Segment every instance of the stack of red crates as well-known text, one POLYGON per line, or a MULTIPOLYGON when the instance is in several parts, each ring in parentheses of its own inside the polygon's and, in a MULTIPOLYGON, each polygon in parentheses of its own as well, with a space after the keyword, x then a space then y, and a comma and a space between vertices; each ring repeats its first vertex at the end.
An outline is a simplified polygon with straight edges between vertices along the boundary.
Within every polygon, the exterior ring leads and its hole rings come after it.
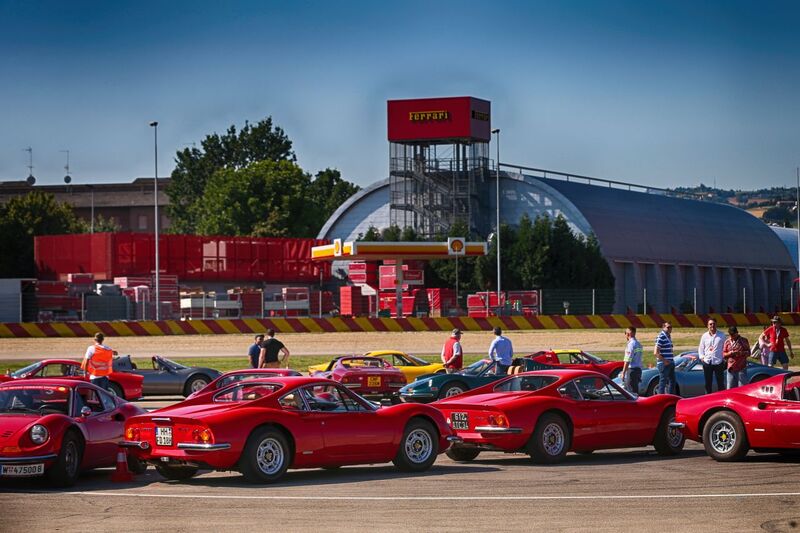
MULTIPOLYGON (((282 287, 282 297, 283 301, 309 301, 310 290, 306 287, 282 287)), ((307 315, 310 309, 306 308, 307 309, 286 309, 284 316, 290 316, 294 317, 307 315)))
MULTIPOLYGON (((180 315, 180 299, 179 294, 178 279, 177 275, 160 274, 159 279, 159 300, 162 306, 161 319, 170 318, 180 315), (168 306, 163 304, 169 304, 168 306)), ((155 287, 155 275, 152 278, 152 287, 155 287)))
POLYGON ((342 286, 340 289, 340 314, 343 316, 365 316, 369 314, 369 297, 362 295, 360 286, 342 286))
POLYGON ((81 310, 81 295, 70 294, 69 283, 62 281, 38 281, 36 284, 36 300, 39 311, 70 312, 78 312, 81 310))
MULTIPOLYGON (((418 312, 424 312, 428 311, 429 307, 427 299, 427 294, 425 289, 414 289, 402 293, 403 316, 413 316, 418 312)), ((381 292, 379 296, 381 310, 386 310, 390 311, 392 317, 397 317, 396 306, 397 300, 395 292, 381 292)))
POLYGON ((263 296, 263 291, 248 287, 236 287, 227 291, 231 300, 241 300, 241 306, 240 311, 242 317, 261 317, 263 310, 262 302, 263 296))
POLYGON ((525 316, 531 316, 538 315, 540 311, 539 290, 530 290, 526 291, 508 291, 506 300, 514 307, 514 303, 518 301, 520 312, 525 316))
POLYGON ((505 293, 501 293, 499 299, 497 292, 479 292, 467 296, 468 317, 481 317, 496 316, 497 309, 505 306, 505 293))
POLYGON ((70 273, 65 276, 68 286, 68 291, 71 296, 79 296, 84 294, 93 292, 94 276, 90 273, 70 273))
MULTIPOLYGON (((332 291, 322 291, 322 314, 329 314, 334 308, 334 301, 332 291)), ((317 317, 320 313, 319 309, 320 305, 320 291, 312 291, 310 294, 310 314, 317 317)))
POLYGON ((377 262, 351 262, 349 265, 349 278, 352 283, 357 284, 365 284, 375 288, 378 284, 378 267, 377 262))
POLYGON ((435 317, 445 317, 449 315, 450 310, 458 308, 454 289, 444 288, 432 288, 426 290, 427 294, 428 304, 430 311, 430 316, 435 317))

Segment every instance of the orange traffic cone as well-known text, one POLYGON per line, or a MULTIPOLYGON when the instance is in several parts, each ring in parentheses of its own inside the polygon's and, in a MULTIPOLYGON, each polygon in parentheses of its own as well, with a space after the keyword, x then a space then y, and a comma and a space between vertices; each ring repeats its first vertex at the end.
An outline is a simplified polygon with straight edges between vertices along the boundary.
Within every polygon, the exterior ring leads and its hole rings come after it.
POLYGON ((111 478, 112 482, 129 482, 134 478, 128 468, 127 459, 127 453, 125 448, 119 447, 117 455, 116 468, 111 478))

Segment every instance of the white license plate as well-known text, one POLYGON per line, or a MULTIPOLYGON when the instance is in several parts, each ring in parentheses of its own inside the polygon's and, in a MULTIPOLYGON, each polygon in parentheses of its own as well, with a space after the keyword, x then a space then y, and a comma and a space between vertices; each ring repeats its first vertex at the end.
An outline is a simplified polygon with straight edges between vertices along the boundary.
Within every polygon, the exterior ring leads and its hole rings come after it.
POLYGON ((451 427, 454 429, 469 430, 469 422, 468 413, 460 412, 451 413, 451 427))
POLYGON ((173 440, 172 431, 172 427, 156 427, 156 446, 172 446, 173 440))
POLYGON ((25 465, 2 465, 2 470, 0 470, 0 475, 5 476, 16 476, 20 477, 25 476, 31 476, 42 475, 44 472, 44 463, 39 464, 25 465))

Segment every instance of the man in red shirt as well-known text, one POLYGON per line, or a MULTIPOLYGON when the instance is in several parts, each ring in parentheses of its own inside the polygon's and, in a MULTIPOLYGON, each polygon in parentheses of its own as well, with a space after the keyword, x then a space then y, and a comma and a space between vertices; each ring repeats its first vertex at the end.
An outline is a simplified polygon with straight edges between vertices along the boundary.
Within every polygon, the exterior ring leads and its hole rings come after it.
POLYGON ((760 338, 767 342, 770 350, 769 362, 770 366, 774 366, 777 362, 781 362, 783 370, 788 370, 789 362, 784 345, 788 347, 790 356, 793 360, 794 355, 788 331, 782 327, 782 321, 780 317, 776 315, 771 319, 772 325, 763 332, 760 338))
POLYGON ((461 370, 463 363, 463 355, 460 340, 462 333, 459 329, 453 329, 450 337, 445 343, 442 350, 441 357, 442 362, 448 374, 461 370))

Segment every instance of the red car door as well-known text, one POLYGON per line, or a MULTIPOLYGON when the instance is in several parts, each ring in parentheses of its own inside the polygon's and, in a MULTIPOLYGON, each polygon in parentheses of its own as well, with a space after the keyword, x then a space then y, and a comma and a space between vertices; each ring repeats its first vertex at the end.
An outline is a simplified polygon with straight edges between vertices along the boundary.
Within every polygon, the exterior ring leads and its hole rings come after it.
POLYGON ((780 401, 770 408, 774 409, 772 416, 772 421, 775 433, 779 440, 781 445, 794 448, 800 447, 800 402, 780 401))
POLYGON ((653 425, 651 413, 618 388, 605 377, 592 377, 577 378, 575 382, 582 395, 585 405, 593 409, 595 424, 592 430, 592 435, 587 438, 595 449, 619 447, 628 447, 649 444, 651 429, 653 425))
POLYGON ((88 436, 84 453, 84 459, 83 464, 88 467, 107 466, 114 464, 119 442, 124 434, 124 418, 111 397, 99 392, 96 389, 86 386, 76 388, 75 412, 78 422, 83 424, 88 436), (88 408, 86 416, 80 414, 84 407, 88 408))

